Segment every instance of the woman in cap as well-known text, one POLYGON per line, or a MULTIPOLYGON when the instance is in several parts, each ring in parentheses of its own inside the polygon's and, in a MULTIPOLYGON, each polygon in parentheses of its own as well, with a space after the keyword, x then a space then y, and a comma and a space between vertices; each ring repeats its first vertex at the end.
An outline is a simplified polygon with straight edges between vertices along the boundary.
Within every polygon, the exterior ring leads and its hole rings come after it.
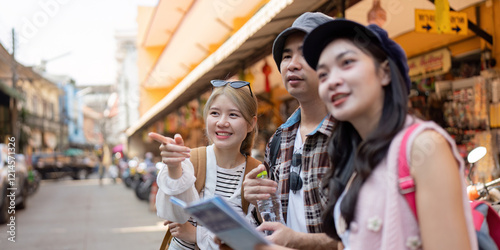
POLYGON ((406 55, 400 46, 389 38, 386 31, 375 25, 365 26, 345 19, 338 19, 320 25, 305 38, 303 50, 305 58, 312 68, 316 69, 320 80, 319 92, 329 111, 337 121, 331 140, 329 151, 334 168, 323 180, 323 186, 328 189, 330 197, 329 205, 324 214, 324 230, 334 238, 341 240, 346 249, 476 249, 477 244, 463 178, 464 164, 451 137, 440 127, 432 122, 425 122, 407 114, 407 104, 410 85, 406 55), (402 160, 401 164, 408 163, 409 175, 403 179, 399 174, 399 154, 407 156, 408 161, 402 160), (412 212, 412 202, 417 205, 412 212), (407 149, 400 152, 400 146, 407 149))

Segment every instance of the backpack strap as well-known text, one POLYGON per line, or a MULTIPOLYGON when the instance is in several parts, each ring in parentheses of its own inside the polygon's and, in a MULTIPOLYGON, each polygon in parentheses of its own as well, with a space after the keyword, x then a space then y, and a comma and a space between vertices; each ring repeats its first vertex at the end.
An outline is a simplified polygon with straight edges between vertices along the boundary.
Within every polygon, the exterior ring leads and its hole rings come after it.
POLYGON ((415 184, 413 179, 410 174, 410 168, 408 164, 408 160, 406 154, 407 150, 407 146, 408 140, 413 131, 417 128, 419 124, 417 123, 409 127, 406 131, 401 142, 398 160, 398 165, 399 185, 400 193, 403 194, 413 213, 418 222, 418 217, 416 208, 415 189, 415 184))
POLYGON ((160 247, 160 250, 168 250, 169 247, 172 239, 174 237, 171 234, 170 230, 168 228, 166 232, 166 233, 162 241, 162 243, 160 247))
POLYGON ((195 187, 198 193, 201 193, 202 190, 205 185, 206 173, 206 147, 202 146, 204 147, 199 147, 191 150, 190 155, 190 160, 192 163, 194 167, 194 174, 196 178, 195 185, 195 187))
POLYGON ((276 165, 276 161, 278 154, 279 150, 280 152, 281 140, 281 136, 282 130, 280 129, 278 130, 277 130, 270 143, 269 142, 270 147, 269 156, 269 168, 268 170, 269 174, 274 171, 274 166, 276 165))
MULTIPOLYGON (((252 170, 256 168, 261 162, 254 158, 250 156, 247 156, 244 177, 252 170)), ((242 209, 245 215, 248 213, 248 208, 250 204, 244 197, 244 187, 245 186, 241 185, 241 195, 242 209)))
POLYGON ((474 227, 476 231, 479 231, 484 221, 484 217, 486 217, 481 212, 476 210, 477 207, 483 203, 483 202, 476 200, 470 202, 471 206, 473 215, 473 221, 474 227))
MULTIPOLYGON (((417 128, 419 124, 413 124, 405 133, 400 147, 399 156, 399 162, 398 166, 399 170, 399 185, 400 191, 405 197, 405 198, 418 222, 418 217, 416 208, 415 189, 415 184, 413 178, 411 178, 410 171, 406 155, 407 141, 412 132, 417 128)), ((497 213, 487 202, 481 201, 473 201, 470 203, 473 222, 476 233, 481 232, 481 228, 483 224, 486 220, 488 227, 488 232, 489 236, 500 249, 500 217, 497 213), (489 206, 485 215, 476 208, 483 204, 489 206)), ((482 241, 479 237, 477 241, 482 241)))
POLYGON ((491 238, 495 243, 497 247, 500 247, 500 215, 499 217, 496 210, 492 208, 488 202, 475 200, 471 202, 471 206, 473 215, 473 221, 476 231, 480 231, 484 221, 487 221, 488 228, 488 232, 491 238), (486 212, 486 219, 484 214, 475 209, 482 204, 486 205, 488 208, 486 212))
MULTIPOLYGON (((192 149, 190 153, 191 154, 190 159, 194 167, 194 174, 196 178, 195 187, 198 193, 201 193, 205 185, 206 175, 206 166, 207 162, 206 147, 197 147, 199 148, 192 149)), ((258 166, 261 162, 252 157, 248 156, 246 160, 246 164, 244 176, 249 172, 258 166)), ((244 190, 242 185, 241 190, 242 204, 242 208, 245 215, 248 211, 249 203, 244 197, 244 190)))

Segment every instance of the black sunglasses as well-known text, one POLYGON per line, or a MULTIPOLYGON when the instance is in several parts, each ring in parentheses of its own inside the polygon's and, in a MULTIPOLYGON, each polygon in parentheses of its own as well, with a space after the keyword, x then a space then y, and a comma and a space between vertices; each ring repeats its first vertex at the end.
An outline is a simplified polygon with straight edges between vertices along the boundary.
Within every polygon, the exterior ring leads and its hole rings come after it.
POLYGON ((250 84, 249 82, 239 80, 237 81, 216 80, 215 80, 212 80, 210 81, 213 87, 220 87, 224 86, 228 84, 233 88, 237 89, 241 88, 245 86, 248 86, 251 95, 253 98, 253 93, 251 89, 250 84))
POLYGON ((299 169, 298 173, 294 171, 290 171, 290 189, 295 193, 301 189, 303 185, 303 182, 300 176, 300 174, 302 166, 302 155, 298 153, 297 153, 293 155, 292 160, 292 166, 299 167, 299 169))

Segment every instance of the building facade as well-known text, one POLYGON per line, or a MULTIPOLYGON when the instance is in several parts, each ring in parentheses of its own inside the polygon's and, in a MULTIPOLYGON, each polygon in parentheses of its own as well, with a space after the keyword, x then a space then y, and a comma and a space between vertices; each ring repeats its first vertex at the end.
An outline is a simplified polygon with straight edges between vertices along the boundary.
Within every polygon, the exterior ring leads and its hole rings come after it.
MULTIPOLYGON (((500 105, 498 89, 500 49, 499 41, 500 35, 494 28, 500 26, 500 19, 494 13, 500 13, 500 1, 449 0, 450 8, 466 18, 454 18, 453 30, 458 32, 438 34, 429 29, 423 33, 418 21, 423 20, 419 13, 431 11, 428 20, 432 20, 436 12, 441 13, 431 1, 425 0, 402 1, 380 0, 330 1, 273 0, 235 1, 213 0, 171 1, 159 0, 157 7, 144 7, 138 9, 138 59, 140 94, 140 119, 127 130, 129 151, 139 156, 147 150, 156 150, 158 146, 147 137, 147 132, 158 132, 165 135, 182 134, 193 148, 203 141, 188 138, 200 134, 195 131, 203 131, 203 126, 193 126, 199 118, 205 95, 210 92, 210 79, 240 79, 249 81, 259 100, 259 134, 268 135, 279 125, 296 106, 284 88, 277 68, 271 56, 272 42, 280 32, 291 25, 296 18, 306 11, 318 11, 334 17, 344 17, 364 24, 377 23, 387 30, 390 36, 403 47, 409 59, 411 78, 413 82, 411 100, 416 113, 418 107, 434 111, 427 119, 453 114, 458 117, 480 117, 480 121, 468 119, 472 125, 465 129, 452 124, 468 124, 463 122, 442 125, 462 140, 464 153, 486 141, 491 145, 500 144, 500 132, 494 132, 500 122, 500 105), (483 100, 472 108, 463 108, 459 110, 476 110, 465 115, 452 107, 464 107, 460 97, 469 96, 472 103, 474 99, 483 100), (473 140, 470 135, 476 127, 485 131, 487 140, 473 140), (488 124, 489 114, 497 114, 493 127, 488 124), (436 108, 434 100, 444 101, 449 106, 436 108), (441 93, 436 86, 444 86, 441 93)), ((492 146, 496 163, 490 166, 498 165, 498 146, 492 146)))

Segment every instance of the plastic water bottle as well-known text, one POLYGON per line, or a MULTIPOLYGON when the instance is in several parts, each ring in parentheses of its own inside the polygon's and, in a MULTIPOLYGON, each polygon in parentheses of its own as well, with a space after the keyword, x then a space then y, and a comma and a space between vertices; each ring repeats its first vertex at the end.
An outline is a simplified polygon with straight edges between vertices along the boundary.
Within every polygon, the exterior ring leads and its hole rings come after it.
MULTIPOLYGON (((271 197, 265 200, 257 200, 258 209, 260 213, 262 219, 266 222, 279 222, 285 224, 282 215, 282 208, 280 200, 278 196, 274 193, 275 194, 271 194, 271 197)), ((267 171, 265 170, 257 175, 257 179, 258 178, 268 179, 267 171)), ((272 231, 266 231, 264 232, 268 235, 272 235, 272 231)))

